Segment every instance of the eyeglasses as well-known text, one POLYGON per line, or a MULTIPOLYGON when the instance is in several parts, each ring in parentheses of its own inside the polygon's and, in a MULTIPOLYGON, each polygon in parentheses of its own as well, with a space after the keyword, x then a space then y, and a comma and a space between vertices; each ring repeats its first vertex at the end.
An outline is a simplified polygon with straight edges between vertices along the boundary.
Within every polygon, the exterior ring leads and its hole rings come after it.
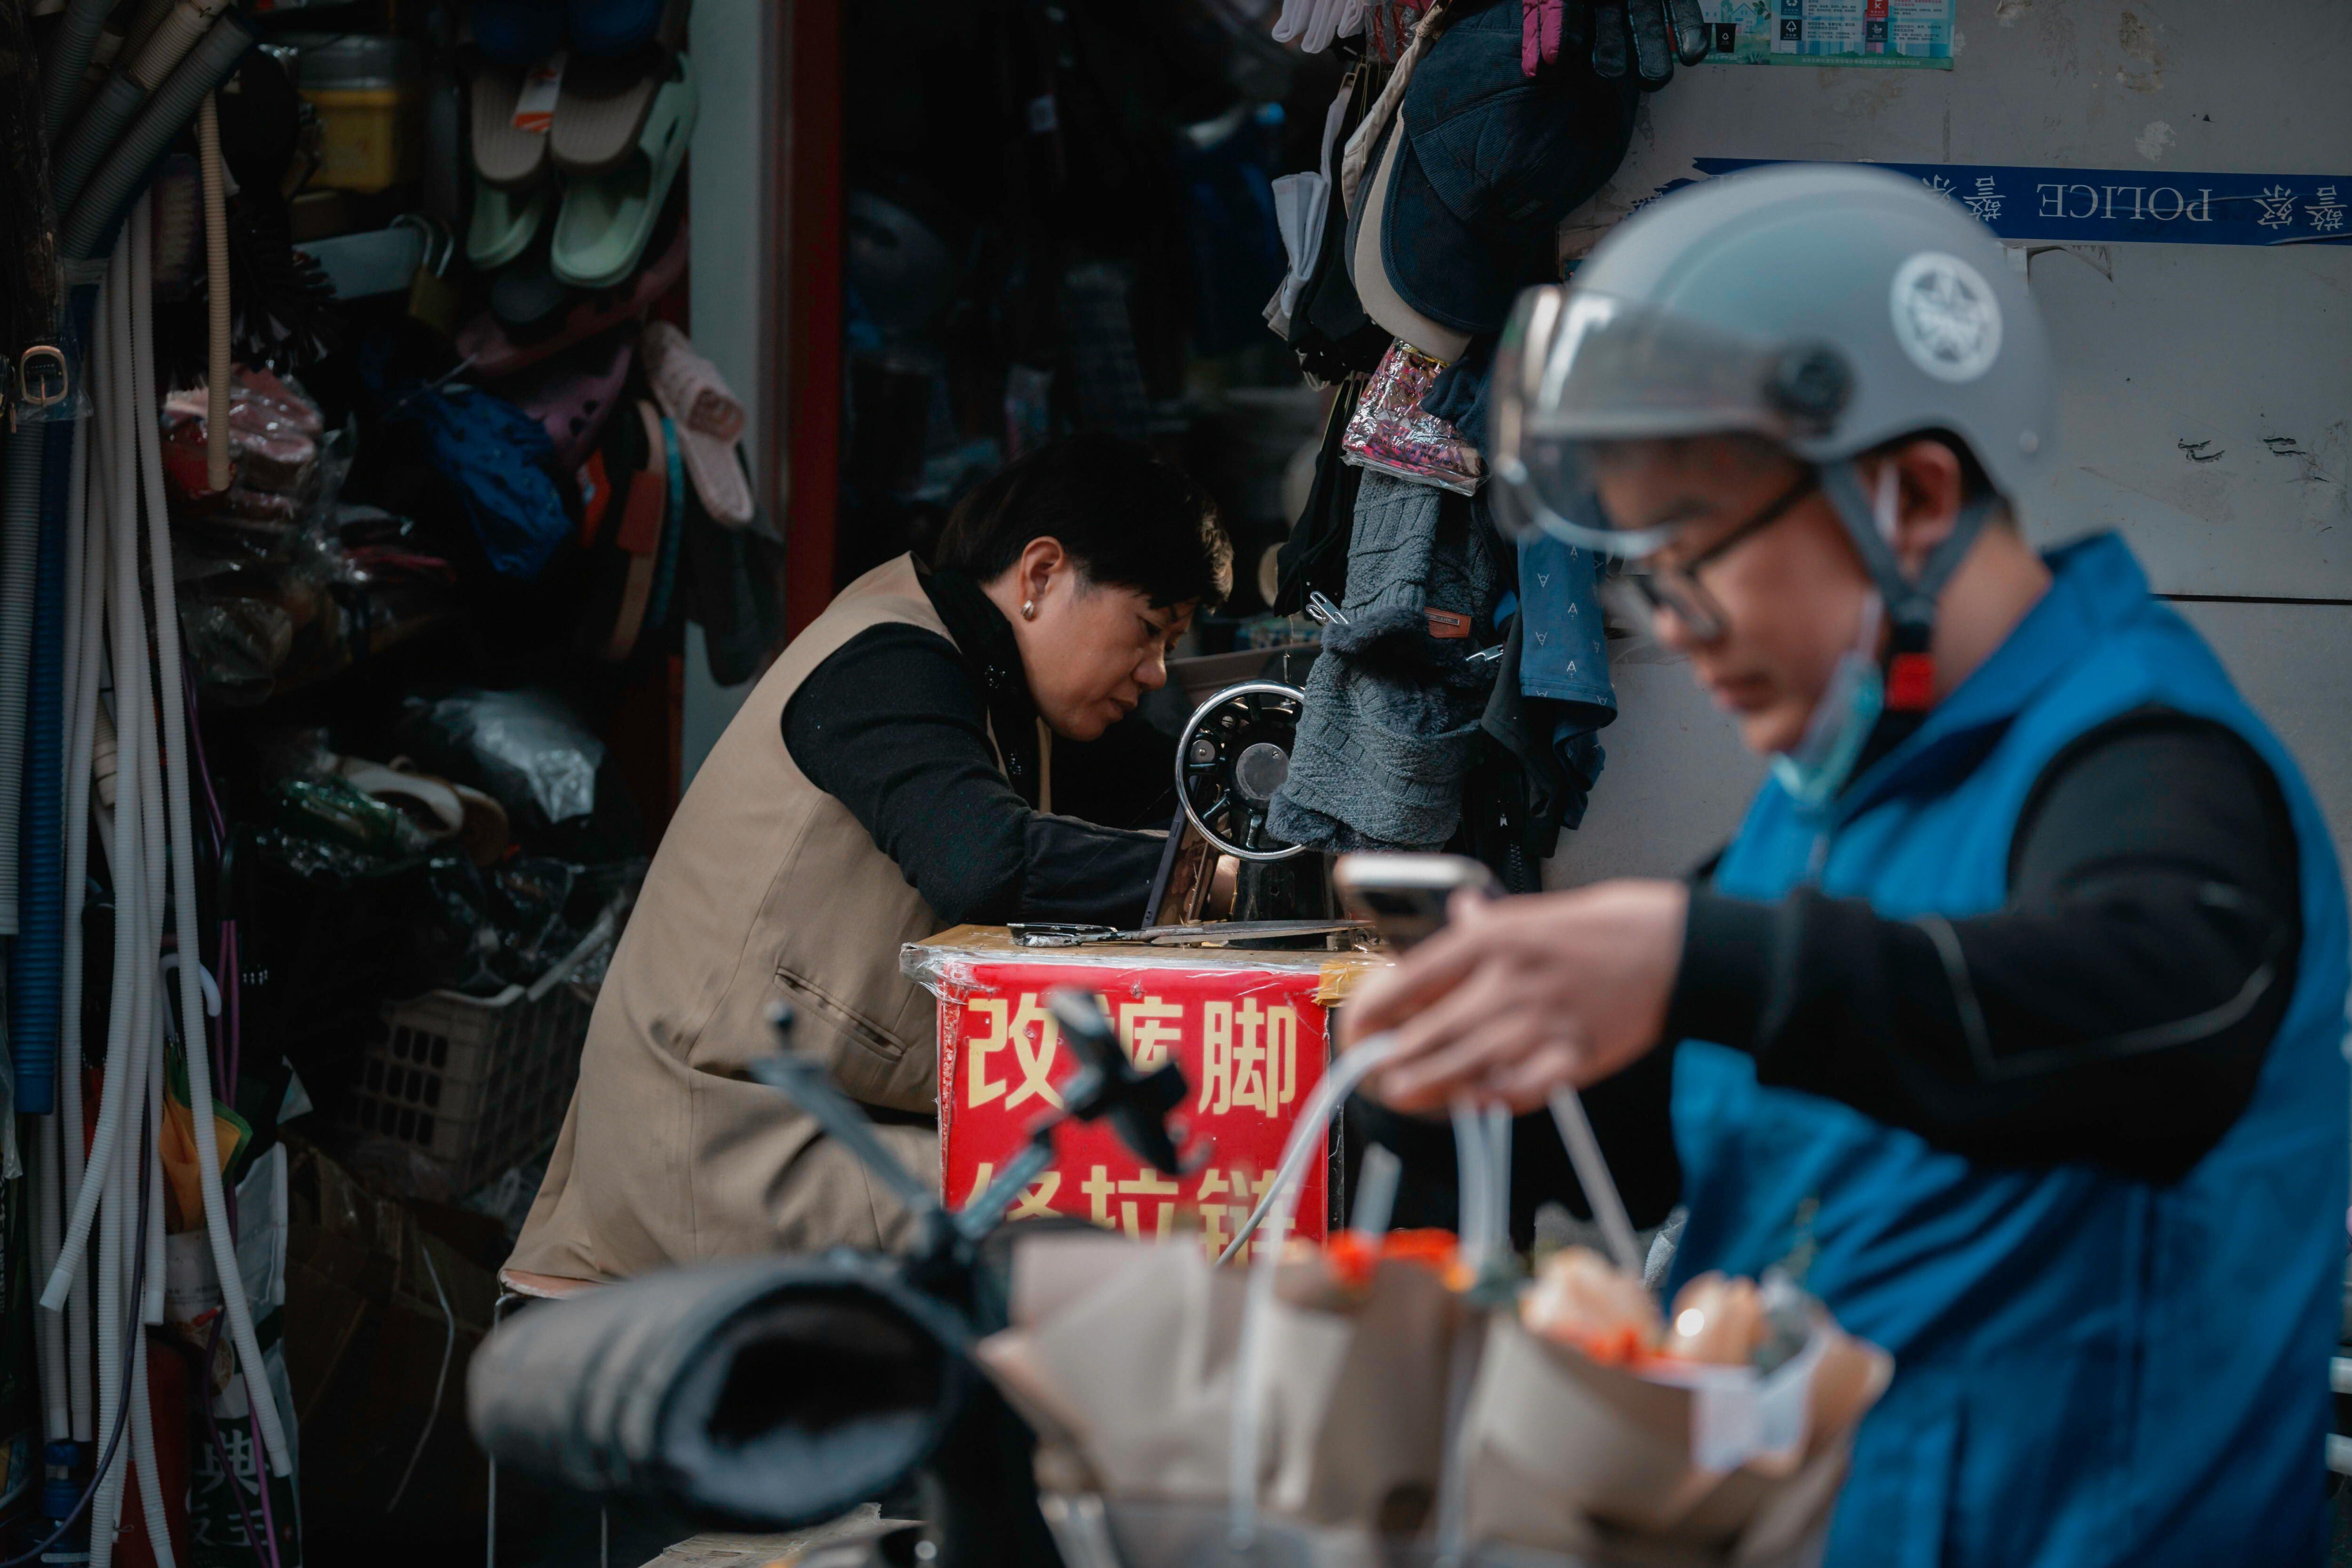
POLYGON ((1702 573, 1748 539, 1776 523, 1818 486, 1818 472, 1809 467, 1797 481, 1754 515, 1685 562, 1675 565, 1659 565, 1645 573, 1629 574, 1627 580, 1653 611, 1663 609, 1673 613, 1696 642, 1712 642, 1727 630, 1727 617, 1699 581, 1702 573))

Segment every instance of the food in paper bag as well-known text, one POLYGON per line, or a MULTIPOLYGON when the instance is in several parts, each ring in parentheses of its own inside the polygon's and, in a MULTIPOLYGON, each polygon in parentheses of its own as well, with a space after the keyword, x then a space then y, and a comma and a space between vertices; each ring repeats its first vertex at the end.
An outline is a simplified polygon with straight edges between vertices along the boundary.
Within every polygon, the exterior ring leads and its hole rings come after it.
POLYGON ((1452 1232, 1432 1229, 1408 1229, 1370 1236, 1351 1229, 1337 1234, 1318 1252, 1305 1242, 1292 1242, 1292 1255, 1285 1261, 1285 1299, 1303 1301, 1297 1262, 1301 1258, 1319 1258, 1321 1267, 1312 1273, 1344 1289, 1360 1292, 1370 1288, 1378 1267, 1384 1261, 1418 1266, 1458 1289, 1465 1285, 1457 1240, 1452 1232))
POLYGON ((1529 1330, 1553 1342, 1576 1346, 1592 1360, 1605 1365, 1622 1364, 1656 1352, 1665 1333, 1656 1303, 1640 1279, 1618 1269, 1589 1247, 1570 1247, 1550 1256, 1538 1268, 1534 1286, 1521 1298, 1521 1320, 1529 1330))
POLYGON ((1639 1285, 1591 1253, 1573 1248, 1547 1261, 1517 1317, 1495 1317, 1460 1438, 1467 1448, 1465 1509, 1471 1538, 1574 1552, 1641 1545, 1682 1552, 1689 1562, 1763 1563, 1796 1548, 1824 1527, 1846 1464, 1853 1429, 1892 1375, 1889 1357, 1841 1333, 1817 1303, 1778 1276, 1763 1284, 1702 1276, 1678 1296, 1672 1320, 1662 1320, 1639 1285))
MULTIPOLYGON (((1039 1480, 1047 1490, 1096 1492, 1128 1500, 1226 1501, 1246 1275, 1214 1269, 1194 1245, 1147 1244, 1066 1234, 1026 1237, 1014 1253, 1012 1289, 1013 1327, 982 1342, 978 1359, 1040 1434, 1039 1480)), ((1447 1373, 1465 1313, 1423 1237, 1347 1274, 1310 1250, 1286 1258, 1267 1321, 1259 1450, 1260 1503, 1271 1515, 1407 1534, 1423 1525, 1433 1503, 1441 1461, 1447 1373)))
POLYGON ((1764 1343, 1767 1331, 1762 1296, 1754 1282, 1710 1272, 1693 1279, 1676 1297, 1673 1317, 1663 1348, 1664 1354, 1688 1361, 1726 1365, 1748 1365, 1764 1343))

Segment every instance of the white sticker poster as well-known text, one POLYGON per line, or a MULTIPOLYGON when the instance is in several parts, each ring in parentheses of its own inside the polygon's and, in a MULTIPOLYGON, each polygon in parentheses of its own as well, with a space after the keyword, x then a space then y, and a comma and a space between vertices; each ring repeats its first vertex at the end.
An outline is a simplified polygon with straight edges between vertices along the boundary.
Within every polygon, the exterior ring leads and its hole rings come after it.
POLYGON ((1714 32, 1712 61, 1735 64, 1885 67, 1950 69, 1952 66, 1951 47, 1956 0, 1701 0, 1702 9, 1714 32))

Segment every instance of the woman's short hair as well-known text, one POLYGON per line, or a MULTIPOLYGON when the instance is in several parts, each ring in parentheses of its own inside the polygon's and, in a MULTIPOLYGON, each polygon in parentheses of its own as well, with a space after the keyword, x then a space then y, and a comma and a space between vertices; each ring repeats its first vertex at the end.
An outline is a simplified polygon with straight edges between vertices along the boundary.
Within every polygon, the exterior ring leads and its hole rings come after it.
POLYGON ((1135 589, 1159 607, 1193 602, 1206 609, 1221 604, 1230 590, 1232 549, 1211 498, 1188 475, 1139 443, 1107 435, 1087 434, 1055 441, 1009 465, 966 496, 952 510, 934 552, 934 564, 987 583, 1013 566, 1029 542, 1043 536, 1057 540, 1090 584, 1135 589))

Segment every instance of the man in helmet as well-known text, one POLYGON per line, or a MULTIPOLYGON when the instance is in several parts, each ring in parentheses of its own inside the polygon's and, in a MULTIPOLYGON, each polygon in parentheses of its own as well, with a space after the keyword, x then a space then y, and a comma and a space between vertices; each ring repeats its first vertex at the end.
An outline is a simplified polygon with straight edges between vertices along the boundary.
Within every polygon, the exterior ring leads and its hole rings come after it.
POLYGON ((1438 1109, 1465 1093, 1530 1109, 1663 1047, 1675 1051, 1672 1120, 1690 1215, 1674 1275, 1789 1268, 1853 1331, 1895 1354, 1895 1380, 1862 1427, 1828 1549, 1832 1565, 2318 1563, 2324 1546, 2323 1441, 2345 1246, 2347 913, 2335 849, 2296 765, 2112 534, 2036 556, 2012 514, 2054 452, 2048 348, 2024 281, 1961 209, 1906 179, 1869 169, 1789 166, 1732 175, 1668 197, 1622 225, 1564 290, 1524 296, 1497 362, 1494 468, 1518 521, 1625 559, 1655 624, 1773 769, 1728 849, 1695 884, 1631 880, 1475 906, 1350 1003, 1348 1039, 1392 1029, 1402 1053, 1371 1085, 1400 1109, 1438 1109))

